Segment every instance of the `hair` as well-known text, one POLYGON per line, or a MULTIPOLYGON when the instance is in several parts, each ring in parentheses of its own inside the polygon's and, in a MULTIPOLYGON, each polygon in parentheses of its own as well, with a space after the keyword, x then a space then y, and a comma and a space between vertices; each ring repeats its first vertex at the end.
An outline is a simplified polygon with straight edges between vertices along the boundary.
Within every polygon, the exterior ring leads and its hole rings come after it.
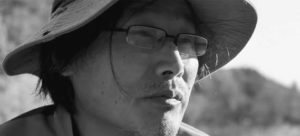
POLYGON ((92 21, 80 28, 70 33, 61 36, 56 39, 51 41, 47 43, 41 47, 40 56, 40 72, 39 76, 40 78, 37 86, 41 86, 38 91, 41 95, 45 96, 49 95, 55 105, 61 105, 65 108, 70 112, 74 112, 75 108, 74 101, 74 90, 70 78, 62 75, 62 72, 66 70, 66 68, 86 55, 89 52, 87 52, 91 45, 101 33, 103 29, 114 28, 118 22, 126 8, 130 5, 130 2, 118 2, 111 7, 106 11, 92 21))

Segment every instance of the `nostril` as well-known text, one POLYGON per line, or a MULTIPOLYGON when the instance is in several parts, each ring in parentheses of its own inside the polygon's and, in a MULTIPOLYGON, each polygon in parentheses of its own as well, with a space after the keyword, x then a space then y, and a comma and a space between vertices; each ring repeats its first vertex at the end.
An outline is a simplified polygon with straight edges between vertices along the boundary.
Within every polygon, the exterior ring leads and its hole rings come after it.
POLYGON ((174 73, 171 71, 166 71, 162 72, 163 77, 164 76, 168 75, 172 75, 174 73))

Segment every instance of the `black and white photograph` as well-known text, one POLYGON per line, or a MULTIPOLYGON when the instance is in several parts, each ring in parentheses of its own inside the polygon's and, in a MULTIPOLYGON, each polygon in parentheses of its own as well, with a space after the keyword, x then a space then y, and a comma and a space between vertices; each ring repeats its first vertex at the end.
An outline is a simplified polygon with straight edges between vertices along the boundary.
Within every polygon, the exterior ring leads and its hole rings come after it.
POLYGON ((296 0, 133 0, 0 0, 0 136, 300 136, 300 1, 296 0))

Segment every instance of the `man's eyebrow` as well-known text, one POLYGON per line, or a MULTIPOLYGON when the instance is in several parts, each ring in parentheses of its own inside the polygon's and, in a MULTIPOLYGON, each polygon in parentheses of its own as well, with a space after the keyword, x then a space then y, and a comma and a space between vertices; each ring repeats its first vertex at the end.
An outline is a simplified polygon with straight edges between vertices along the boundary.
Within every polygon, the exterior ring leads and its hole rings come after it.
MULTIPOLYGON (((195 27, 196 23, 193 18, 192 20, 191 14, 184 12, 185 13, 176 14, 178 13, 173 14, 175 15, 174 18, 170 18, 176 20, 177 23, 180 22, 185 25, 180 25, 180 28, 179 29, 183 31, 186 31, 187 29, 188 28, 189 31, 191 29, 192 32, 189 33, 197 33, 194 30, 196 26, 195 27), (188 27, 189 26, 194 26, 192 27, 188 27)), ((153 13, 153 10, 149 10, 149 12, 147 11, 140 12, 136 14, 137 16, 141 15, 150 14, 158 14, 161 12, 159 11, 155 11, 157 12, 153 13)), ((149 22, 145 22, 146 24, 149 22)), ((167 16, 170 17, 172 16, 167 16)), ((147 24, 150 25, 152 24, 147 24)))
MULTIPOLYGON (((160 13, 164 12, 168 12, 173 13, 175 13, 173 14, 177 16, 175 17, 182 18, 188 22, 191 22, 196 23, 194 18, 193 17, 193 11, 187 7, 189 7, 190 6, 185 3, 180 3, 185 5, 183 6, 184 5, 179 5, 177 4, 176 8, 168 8, 168 6, 164 7, 163 9, 161 8, 157 8, 154 12, 160 13)), ((150 6, 145 6, 144 8, 140 8, 138 12, 139 13, 143 12, 144 13, 148 11, 149 9, 152 13, 154 11, 148 8, 150 6)))

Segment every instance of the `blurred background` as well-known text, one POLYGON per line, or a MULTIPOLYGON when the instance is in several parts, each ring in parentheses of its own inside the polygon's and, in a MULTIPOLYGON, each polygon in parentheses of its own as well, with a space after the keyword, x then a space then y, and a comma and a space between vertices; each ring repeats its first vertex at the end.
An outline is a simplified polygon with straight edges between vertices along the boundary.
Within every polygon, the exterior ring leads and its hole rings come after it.
MULTIPOLYGON (((222 69, 207 78, 202 80, 195 86, 184 121, 206 132, 212 136, 300 136, 300 91, 298 87, 300 84, 300 61, 300 13, 300 0, 251 0, 257 11, 259 19, 255 33, 245 49, 231 62, 222 69)), ((51 0, 0 0, 0 61, 2 62, 6 54, 16 47, 41 27, 43 23, 47 22, 50 12, 51 0)), ((20 114, 40 106, 51 103, 47 98, 45 99, 36 94, 36 89, 37 78, 30 75, 25 75, 10 77, 6 76, 0 67, 0 124, 15 117, 20 114)))

